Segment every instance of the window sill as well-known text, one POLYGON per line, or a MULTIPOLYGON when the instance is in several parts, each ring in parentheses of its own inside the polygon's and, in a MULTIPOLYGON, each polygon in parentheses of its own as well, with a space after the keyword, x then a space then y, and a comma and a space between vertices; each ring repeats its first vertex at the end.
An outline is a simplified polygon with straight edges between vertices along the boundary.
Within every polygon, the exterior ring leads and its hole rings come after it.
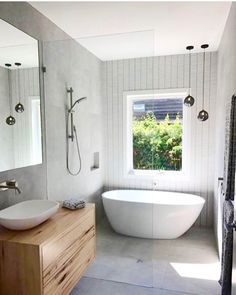
POLYGON ((187 178, 187 176, 186 172, 182 171, 166 171, 148 170, 138 170, 132 169, 128 171, 127 171, 125 176, 126 178, 130 178, 137 179, 137 178, 144 179, 150 179, 161 178, 165 179, 178 178, 187 178))

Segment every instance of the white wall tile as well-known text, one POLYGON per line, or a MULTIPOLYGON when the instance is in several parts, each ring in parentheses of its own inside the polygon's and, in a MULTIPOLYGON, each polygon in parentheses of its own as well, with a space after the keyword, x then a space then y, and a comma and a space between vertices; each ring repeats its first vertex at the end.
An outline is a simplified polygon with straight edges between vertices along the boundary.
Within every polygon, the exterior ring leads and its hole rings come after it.
MULTIPOLYGON (((152 189, 152 180, 142 179, 128 179, 123 176, 123 134, 124 130, 123 121, 123 91, 153 89, 188 88, 189 84, 189 75, 188 71, 189 59, 188 55, 176 55, 174 56, 167 56, 131 59, 116 61, 108 61, 103 68, 105 72, 106 82, 104 86, 104 92, 106 95, 106 102, 107 116, 105 117, 107 138, 106 185, 107 189, 120 188, 152 189)), ((189 179, 184 179, 178 180, 174 179, 168 180, 166 179, 159 181, 159 189, 165 190, 185 192, 200 194, 207 202, 196 225, 208 226, 212 226, 213 194, 214 150, 215 99, 216 85, 216 69, 217 55, 215 52, 207 53, 206 71, 205 100, 205 104, 210 116, 209 120, 204 123, 198 121, 197 116, 202 107, 202 54, 192 54, 191 89, 192 93, 195 98, 195 103, 193 107, 187 109, 188 121, 191 127, 187 135, 188 141, 188 145, 187 156, 190 167, 189 172, 189 179)))

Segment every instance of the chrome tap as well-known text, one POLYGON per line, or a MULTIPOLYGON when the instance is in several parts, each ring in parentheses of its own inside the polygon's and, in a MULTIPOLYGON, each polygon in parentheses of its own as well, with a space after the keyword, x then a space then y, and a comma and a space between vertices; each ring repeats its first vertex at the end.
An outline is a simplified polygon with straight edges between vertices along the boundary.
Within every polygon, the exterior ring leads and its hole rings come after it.
POLYGON ((1 183, 0 184, 0 191, 4 191, 9 189, 13 189, 19 193, 20 195, 21 191, 18 186, 18 183, 14 180, 8 180, 10 181, 5 181, 1 183))

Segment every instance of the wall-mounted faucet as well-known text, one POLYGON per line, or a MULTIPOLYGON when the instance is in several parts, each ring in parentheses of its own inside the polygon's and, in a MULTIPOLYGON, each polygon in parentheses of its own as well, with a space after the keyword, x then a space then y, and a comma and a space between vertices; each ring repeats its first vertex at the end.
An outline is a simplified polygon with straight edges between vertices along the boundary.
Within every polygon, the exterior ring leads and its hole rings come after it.
POLYGON ((0 184, 0 191, 4 191, 9 189, 13 189, 19 193, 20 195, 21 191, 18 186, 18 183, 14 180, 7 180, 9 181, 5 181, 1 183, 0 184))

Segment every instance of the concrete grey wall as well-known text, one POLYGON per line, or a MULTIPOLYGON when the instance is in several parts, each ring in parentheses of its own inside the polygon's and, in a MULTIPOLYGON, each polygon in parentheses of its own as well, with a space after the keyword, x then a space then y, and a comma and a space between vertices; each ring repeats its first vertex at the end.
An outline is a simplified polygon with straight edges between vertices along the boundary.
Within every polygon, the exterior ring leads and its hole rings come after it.
MULTIPOLYGON (((102 62, 77 43, 69 39, 61 41, 44 42, 44 63, 48 69, 45 75, 46 122, 47 154, 48 194, 51 199, 60 200, 71 197, 87 198, 95 202, 100 209, 101 204, 99 200, 103 187, 104 178, 103 167, 103 117, 101 87, 101 66, 102 62), (87 98, 74 107, 74 120, 77 131, 82 163, 81 173, 77 176, 71 176, 66 169, 66 128, 67 114, 66 110, 69 105, 69 96, 65 90, 70 87, 74 88, 73 97, 74 101, 80 97, 86 96, 87 98), (99 152, 101 165, 99 169, 91 170, 93 157, 94 152, 99 152), (58 67, 58 60, 61 65, 58 67)), ((71 156, 69 160, 70 166, 74 167, 73 172, 79 167, 75 140, 72 144, 71 140, 69 145, 71 156)))
POLYGON ((214 225, 218 243, 220 249, 221 243, 221 222, 222 214, 221 210, 222 206, 222 197, 218 192, 218 177, 222 177, 224 174, 224 161, 225 139, 225 125, 226 119, 229 114, 231 97, 236 91, 236 41, 235 37, 236 31, 236 3, 232 3, 231 9, 229 14, 222 38, 220 44, 218 52, 218 71, 217 86, 216 117, 217 117, 215 129, 216 131, 215 135, 216 137, 216 156, 215 161, 216 163, 214 201, 214 225))
MULTIPOLYGON (((72 39, 48 19, 33 8, 30 4, 23 2, 0 2, 0 17, 11 24, 40 41, 40 56, 43 53, 45 60, 44 64, 47 68, 47 72, 45 76, 45 96, 42 97, 43 145, 44 153, 43 158, 43 164, 9 171, 0 173, 0 180, 16 178, 23 192, 21 195, 16 195, 12 192, 7 192, 1 193, 1 199, 7 200, 7 202, 1 203, 2 207, 7 204, 27 199, 46 198, 60 200, 70 197, 85 197, 89 200, 95 201, 101 209, 100 194, 103 189, 103 168, 93 171, 90 170, 92 155, 93 152, 100 152, 102 164, 103 143, 102 132, 101 87, 100 69, 101 65, 100 60, 95 57, 72 39), (81 175, 74 177, 67 174, 65 162, 66 164, 65 151, 66 144, 65 123, 65 109, 68 102, 66 91, 66 86, 72 86, 75 90, 75 96, 88 96, 88 100, 84 104, 79 107, 79 112, 75 119, 79 135, 83 165, 81 175)), ((41 71, 41 85, 43 84, 42 73, 41 71)), ((39 66, 43 65, 42 58, 39 66)), ((41 95, 44 90, 41 87, 41 95)))

